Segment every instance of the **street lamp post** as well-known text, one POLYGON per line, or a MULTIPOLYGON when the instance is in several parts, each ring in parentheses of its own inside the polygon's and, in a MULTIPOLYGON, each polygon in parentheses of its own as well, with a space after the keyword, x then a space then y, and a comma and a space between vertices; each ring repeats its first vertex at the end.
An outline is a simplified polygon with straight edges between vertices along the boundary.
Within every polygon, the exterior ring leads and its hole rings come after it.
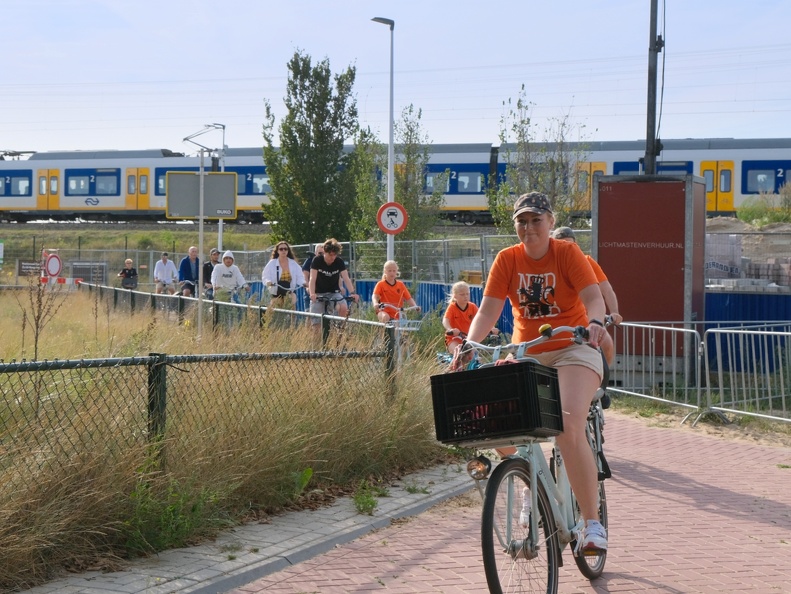
MULTIPOLYGON (((200 148, 199 185, 199 244, 198 248, 200 256, 205 262, 204 253, 204 177, 205 173, 204 168, 204 154, 213 150, 195 141, 194 138, 202 135, 214 129, 221 129, 223 134, 222 139, 223 144, 221 156, 222 169, 224 172, 225 138, 225 124, 206 124, 203 129, 184 138, 182 142, 190 142, 200 148)), ((203 306, 202 300, 204 280, 203 275, 203 265, 200 265, 198 272, 199 276, 197 289, 198 307, 197 333, 200 338, 202 334, 203 306)), ((222 219, 220 219, 219 224, 218 249, 222 244, 222 219)))
MULTIPOLYGON (((390 87, 389 110, 389 134, 388 157, 387 190, 387 202, 394 202, 394 92, 394 20, 376 16, 372 21, 389 26, 391 35, 390 52, 390 87)), ((391 234, 387 234, 387 260, 394 260, 394 236, 391 234)))

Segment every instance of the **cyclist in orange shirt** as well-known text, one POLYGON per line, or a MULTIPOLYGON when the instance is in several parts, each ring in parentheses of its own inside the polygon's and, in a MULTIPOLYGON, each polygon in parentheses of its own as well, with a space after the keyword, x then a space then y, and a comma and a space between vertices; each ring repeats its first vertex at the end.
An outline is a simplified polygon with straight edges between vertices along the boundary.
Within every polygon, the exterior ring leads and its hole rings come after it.
POLYGON ((373 291, 372 300, 374 306, 377 310, 377 317, 380 322, 385 323, 398 319, 400 314, 399 309, 403 307, 418 307, 415 302, 405 284, 397 278, 399 274, 398 266, 395 261, 390 260, 384 263, 382 280, 377 283, 373 291), (383 307, 383 304, 388 304, 394 307, 383 307))
MULTIPOLYGON (((459 281, 452 286, 450 295, 448 297, 448 304, 441 323, 446 330, 445 341, 448 352, 453 353, 468 332, 473 319, 478 310, 477 305, 470 301, 470 287, 465 281, 459 281)), ((499 334, 498 328, 493 328, 491 334, 499 334)))
MULTIPOLYGON (((553 326, 587 326, 590 346, 597 347, 607 334, 604 327, 605 305, 596 276, 578 245, 551 238, 555 217, 548 197, 536 191, 520 196, 515 202, 512 216, 519 243, 499 252, 490 270, 481 304, 468 333, 469 341, 480 342, 498 318, 505 304, 509 300, 514 316, 513 343, 535 339, 542 324, 549 323, 553 326)), ((597 467, 585 434, 591 400, 603 378, 602 354, 588 346, 549 341, 528 352, 542 364, 556 367, 563 411, 563 433, 554 438, 562 453, 572 488, 586 522, 583 532, 583 550, 607 550, 607 531, 599 521, 597 467)))
MULTIPOLYGON (((607 277, 600 266, 591 256, 586 254, 587 259, 596 276, 607 309, 614 324, 620 324, 623 318, 619 313, 618 301, 613 288, 607 277)), ((608 365, 612 365, 614 361, 614 347, 612 337, 608 334, 604 337, 600 346, 605 355, 608 365)), ((569 227, 559 227, 552 232, 552 238, 577 243, 574 231, 569 227)))

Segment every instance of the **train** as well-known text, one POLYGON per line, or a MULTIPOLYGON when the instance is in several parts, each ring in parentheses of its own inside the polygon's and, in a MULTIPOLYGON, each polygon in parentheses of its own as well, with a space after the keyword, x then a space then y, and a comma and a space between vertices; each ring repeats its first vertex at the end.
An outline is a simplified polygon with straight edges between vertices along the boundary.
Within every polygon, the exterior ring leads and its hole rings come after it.
MULTIPOLYGON (((23 155, 10 151, 0 154, 0 220, 21 222, 33 220, 94 220, 117 221, 147 220, 162 221, 166 219, 167 172, 199 171, 199 157, 163 149, 146 150, 64 151, 39 152, 23 155)), ((710 216, 733 216, 745 200, 764 194, 778 194, 791 171, 791 139, 723 139, 662 139, 663 150, 657 160, 657 174, 692 174, 702 177, 706 182, 707 211, 710 216)), ((444 197, 443 214, 449 219, 470 225, 491 222, 486 192, 489 185, 505 179, 511 146, 477 143, 430 145, 424 181, 427 192, 433 192, 439 183, 444 197)), ((568 172, 568 184, 573 184, 589 202, 593 180, 600 175, 636 175, 641 173, 645 141, 572 142, 564 145, 574 162, 573 171, 568 172)), ((262 204, 266 204, 271 190, 261 147, 226 149, 221 168, 237 175, 237 223, 255 223, 264 221, 262 204)), ((551 143, 536 143, 531 147, 537 155, 557 148, 551 143)), ((585 207, 578 210, 585 216, 585 207)))

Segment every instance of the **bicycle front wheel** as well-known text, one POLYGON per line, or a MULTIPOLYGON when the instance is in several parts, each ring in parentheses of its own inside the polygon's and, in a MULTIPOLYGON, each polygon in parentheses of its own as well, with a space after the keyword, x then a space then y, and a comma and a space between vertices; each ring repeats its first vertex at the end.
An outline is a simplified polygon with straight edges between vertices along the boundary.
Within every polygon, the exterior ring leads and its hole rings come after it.
POLYGON ((512 458, 500 463, 489 477, 484 496, 481 537, 484 568, 490 593, 520 593, 539 592, 553 594, 557 592, 559 565, 559 542, 548 498, 542 484, 531 485, 528 462, 522 459, 512 458), (531 489, 536 489, 537 499, 537 509, 533 509, 530 504, 531 489), (531 523, 538 527, 538 534, 533 535, 529 532, 531 523))
MULTIPOLYGON (((590 580, 600 577, 603 572, 606 561, 607 550, 584 554, 582 551, 579 555, 574 555, 574 560, 583 576, 590 580)), ((600 521, 605 530, 608 529, 607 506, 604 483, 600 481, 598 484, 599 498, 599 511, 600 521)), ((581 513, 576 498, 574 498, 575 516, 575 520, 579 521, 581 518, 581 513)), ((576 547, 576 540, 571 543, 573 551, 576 547)))

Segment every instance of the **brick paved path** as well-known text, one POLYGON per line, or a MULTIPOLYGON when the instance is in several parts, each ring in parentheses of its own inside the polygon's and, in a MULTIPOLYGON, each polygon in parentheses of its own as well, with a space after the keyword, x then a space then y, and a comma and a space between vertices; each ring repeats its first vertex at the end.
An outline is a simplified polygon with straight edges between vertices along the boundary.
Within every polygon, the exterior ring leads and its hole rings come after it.
MULTIPOLYGON (((607 483, 611 549, 603 577, 592 583, 582 578, 568 552, 564 553, 566 566, 561 569, 561 594, 659 592, 667 594, 740 592, 778 594, 791 591, 791 449, 760 446, 707 435, 692 429, 646 427, 641 421, 610 414, 605 432, 607 457, 615 475, 607 483)), ((267 592, 332 592, 467 593, 486 592, 478 544, 480 504, 476 498, 468 497, 438 506, 417 517, 404 520, 316 557, 232 591, 236 594, 267 592)))

